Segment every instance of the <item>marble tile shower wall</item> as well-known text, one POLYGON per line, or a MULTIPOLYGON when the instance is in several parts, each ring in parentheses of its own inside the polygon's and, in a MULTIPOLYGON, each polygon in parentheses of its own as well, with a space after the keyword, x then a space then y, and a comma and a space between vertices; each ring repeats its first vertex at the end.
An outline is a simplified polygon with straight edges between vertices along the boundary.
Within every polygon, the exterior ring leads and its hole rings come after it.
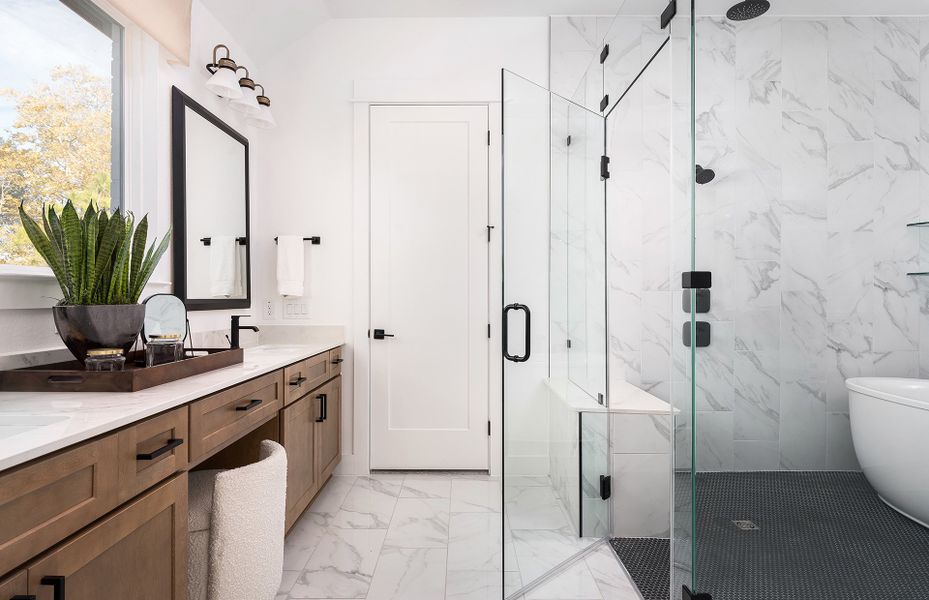
POLYGON ((905 273, 920 270, 919 232, 905 224, 929 216, 929 19, 879 18, 762 19, 740 24, 710 17, 697 21, 697 162, 716 170, 717 180, 697 189, 697 265, 713 271, 712 346, 697 353, 698 468, 706 470, 783 469, 858 469, 851 441, 845 378, 863 375, 929 376, 929 312, 926 283, 905 273))

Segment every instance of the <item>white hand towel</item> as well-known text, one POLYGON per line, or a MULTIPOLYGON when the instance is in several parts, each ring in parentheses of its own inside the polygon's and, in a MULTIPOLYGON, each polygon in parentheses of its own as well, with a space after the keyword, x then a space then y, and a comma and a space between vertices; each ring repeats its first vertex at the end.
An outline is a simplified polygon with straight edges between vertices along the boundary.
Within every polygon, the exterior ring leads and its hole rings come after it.
POLYGON ((228 297, 234 294, 235 288, 237 262, 237 240, 232 236, 212 236, 210 247, 210 273, 211 279, 210 283, 211 297, 228 297))
POLYGON ((283 296, 303 296, 305 275, 304 260, 305 246, 301 236, 279 236, 277 247, 277 277, 279 294, 283 296))

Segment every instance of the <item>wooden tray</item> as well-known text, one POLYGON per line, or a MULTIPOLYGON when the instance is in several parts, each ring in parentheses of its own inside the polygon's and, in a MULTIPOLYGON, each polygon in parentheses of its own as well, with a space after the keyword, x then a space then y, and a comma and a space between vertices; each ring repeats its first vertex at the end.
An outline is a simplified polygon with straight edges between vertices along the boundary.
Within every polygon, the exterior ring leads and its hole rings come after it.
POLYGON ((65 392, 135 392, 165 383, 237 364, 243 363, 243 352, 241 348, 188 349, 187 352, 208 352, 204 355, 192 356, 181 361, 156 366, 148 368, 144 367, 144 352, 138 351, 129 354, 124 371, 114 372, 89 372, 77 361, 57 363, 0 372, 0 391, 65 392))

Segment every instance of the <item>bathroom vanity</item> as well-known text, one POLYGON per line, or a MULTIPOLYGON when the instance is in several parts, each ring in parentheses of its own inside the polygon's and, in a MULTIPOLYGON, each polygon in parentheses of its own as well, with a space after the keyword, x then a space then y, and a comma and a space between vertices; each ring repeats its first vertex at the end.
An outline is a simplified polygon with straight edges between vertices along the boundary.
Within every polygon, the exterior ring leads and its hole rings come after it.
POLYGON ((286 528, 290 528, 332 474, 340 459, 340 427, 342 339, 334 337, 300 345, 261 346, 247 350, 242 364, 133 393, 0 393, 0 598, 77 599, 104 597, 161 600, 186 598, 187 473, 194 470, 237 467, 255 461, 261 439, 278 440, 288 451, 286 528))

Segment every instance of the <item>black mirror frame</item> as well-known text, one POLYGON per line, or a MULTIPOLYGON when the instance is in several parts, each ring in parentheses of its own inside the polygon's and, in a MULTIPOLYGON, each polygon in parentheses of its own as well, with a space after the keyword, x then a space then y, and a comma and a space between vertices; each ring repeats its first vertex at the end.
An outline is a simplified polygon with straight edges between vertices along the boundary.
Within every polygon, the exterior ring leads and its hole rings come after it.
POLYGON ((247 139, 205 108, 176 87, 172 86, 172 199, 173 221, 173 281, 174 295, 178 296, 190 311, 251 308, 251 280, 250 257, 251 249, 249 195, 249 144, 247 139), (186 107, 191 109, 225 133, 243 145, 245 152, 245 184, 246 298, 210 299, 192 299, 187 297, 187 288, 186 205, 186 130, 185 111, 186 107))

